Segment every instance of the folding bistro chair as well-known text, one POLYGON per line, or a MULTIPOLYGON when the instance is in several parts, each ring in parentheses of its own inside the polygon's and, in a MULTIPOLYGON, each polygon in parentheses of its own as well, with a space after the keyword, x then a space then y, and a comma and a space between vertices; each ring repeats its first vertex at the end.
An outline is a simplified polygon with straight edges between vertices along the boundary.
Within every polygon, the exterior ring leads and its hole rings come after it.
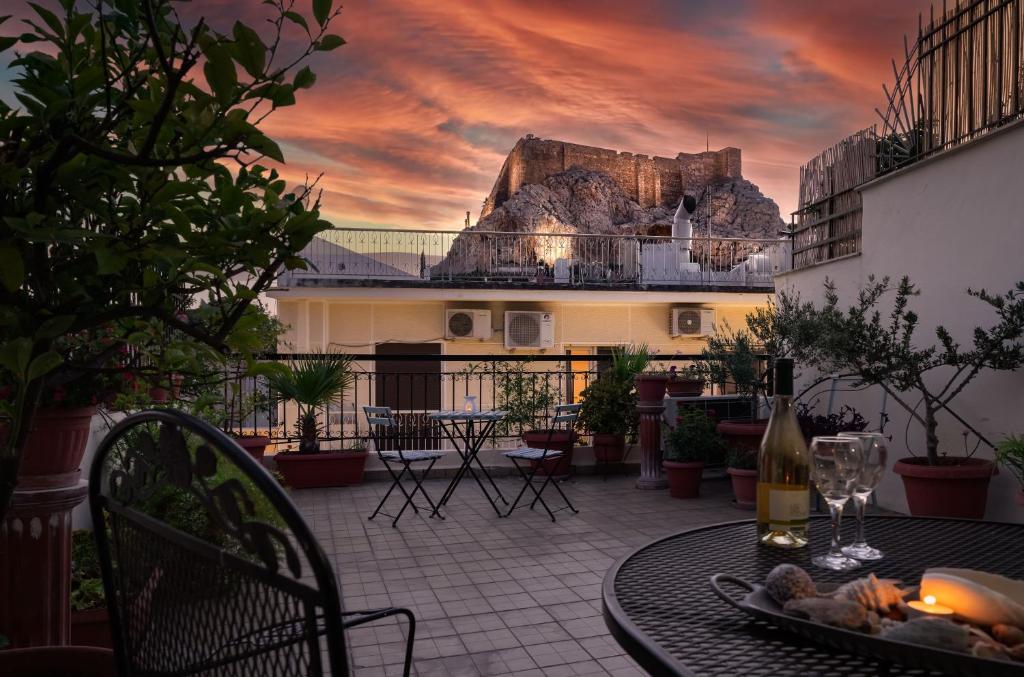
POLYGON ((532 485, 534 477, 547 460, 556 460, 563 455, 562 451, 550 448, 552 440, 556 432, 569 431, 573 430, 581 405, 572 403, 571 405, 557 405, 549 427, 549 433, 543 448, 524 447, 504 453, 505 457, 510 458, 526 483, 513 502, 506 516, 510 515, 517 507, 527 488, 533 492, 534 497, 529 506, 531 510, 539 500, 554 523, 555 519, 554 513, 566 509, 571 509, 574 513, 578 513, 564 493, 558 483, 552 481, 553 475, 547 474, 539 490, 532 485), (549 484, 553 485, 567 505, 552 511, 542 497, 542 493, 549 484), (531 462, 536 461, 535 466, 528 474, 519 461, 531 462))
POLYGON ((345 629, 399 614, 408 620, 404 673, 409 676, 416 619, 408 609, 394 608, 344 612, 333 567, 290 498, 264 468, 221 431, 196 418, 171 410, 151 410, 132 415, 119 422, 100 443, 89 474, 89 500, 111 628, 118 675, 180 676, 193 675, 292 677, 345 676, 351 674, 345 629))
POLYGON ((390 407, 379 407, 365 406, 364 411, 378 456, 385 465, 393 482, 376 508, 370 516, 371 520, 379 514, 394 518, 391 526, 396 527, 401 516, 410 505, 418 515, 420 509, 427 510, 430 515, 439 514, 438 509, 427 493, 422 484, 438 459, 444 456, 442 452, 435 450, 404 450, 402 442, 399 427, 390 407), (381 510, 396 486, 406 499, 397 514, 382 513, 381 510), (414 485, 411 493, 406 490, 401 481, 407 472, 412 478, 414 485), (414 499, 418 491, 427 500, 428 506, 417 506, 414 499), (416 463, 429 463, 418 478, 412 466, 416 463), (396 475, 393 465, 402 467, 396 475))

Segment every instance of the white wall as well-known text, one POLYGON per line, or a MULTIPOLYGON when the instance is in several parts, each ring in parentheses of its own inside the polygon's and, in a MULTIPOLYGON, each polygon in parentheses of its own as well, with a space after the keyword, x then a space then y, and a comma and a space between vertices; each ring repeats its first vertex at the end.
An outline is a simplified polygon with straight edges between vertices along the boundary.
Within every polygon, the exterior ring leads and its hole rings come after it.
MULTIPOLYGON (((986 138, 940 155, 863 188, 863 254, 776 277, 776 288, 798 290, 803 298, 821 301, 825 276, 837 282, 843 300, 849 302, 870 273, 898 278, 908 274, 922 294, 910 303, 921 319, 916 338, 920 346, 935 342, 934 327, 944 325, 963 346, 970 347, 973 327, 993 324, 996 316, 986 304, 965 294, 968 287, 1003 293, 1024 278, 1024 124, 1019 123, 986 138)), ((1024 372, 983 373, 951 403, 954 410, 994 443, 1007 433, 1024 433, 1024 372)), ((1018 485, 1005 469, 992 479, 986 518, 1023 522, 1024 511, 1014 503, 1018 485)), ((894 434, 893 458, 925 453, 923 431, 914 424, 906 435, 908 416, 890 400, 887 409, 891 419, 886 431, 894 434)), ((963 426, 946 413, 939 416, 940 452, 963 453, 963 426)), ((837 396, 836 404, 850 403, 876 424, 882 400, 880 389, 837 396)), ((901 480, 890 472, 878 492, 881 506, 907 511, 901 480)), ((991 458, 991 450, 982 445, 977 455, 991 458)))

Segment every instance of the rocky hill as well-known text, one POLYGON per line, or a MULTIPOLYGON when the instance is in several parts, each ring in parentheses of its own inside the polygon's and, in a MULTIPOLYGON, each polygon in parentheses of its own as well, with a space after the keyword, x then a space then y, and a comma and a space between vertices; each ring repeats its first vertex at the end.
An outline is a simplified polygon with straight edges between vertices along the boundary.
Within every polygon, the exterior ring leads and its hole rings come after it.
MULTIPOLYGON (((676 205, 642 207, 627 195, 610 176, 601 172, 574 167, 548 177, 539 183, 525 185, 467 231, 493 231, 515 233, 580 233, 618 235, 670 235, 676 205)), ((784 224, 777 204, 762 194, 755 184, 741 178, 727 178, 709 185, 697 196, 698 204, 692 219, 695 238, 706 237, 710 213, 711 237, 776 238, 784 224)), ((488 259, 493 253, 475 238, 459 235, 453 244, 451 252, 460 252, 457 257, 450 254, 432 269, 434 274, 460 274, 487 268, 488 259)), ((733 255, 731 245, 725 250, 713 242, 713 259, 726 266, 733 255)), ((695 255, 703 254, 704 243, 695 243, 695 255)))

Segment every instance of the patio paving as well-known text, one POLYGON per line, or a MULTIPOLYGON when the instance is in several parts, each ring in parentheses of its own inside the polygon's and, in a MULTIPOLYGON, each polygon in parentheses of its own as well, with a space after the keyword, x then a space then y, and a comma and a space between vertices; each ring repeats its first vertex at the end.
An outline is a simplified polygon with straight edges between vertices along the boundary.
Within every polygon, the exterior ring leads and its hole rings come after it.
MULTIPOLYGON (((414 655, 415 675, 509 675, 542 676, 647 674, 630 659, 608 633, 601 615, 601 583, 608 568, 620 557, 649 540, 689 527, 752 517, 754 513, 733 508, 728 480, 704 481, 700 500, 669 499, 666 491, 637 491, 631 477, 600 478, 586 475, 562 485, 580 513, 560 512, 553 524, 543 511, 518 510, 511 518, 498 518, 472 481, 462 483, 445 510, 445 521, 406 514, 394 529, 388 517, 366 518, 389 485, 379 481, 352 488, 295 491, 291 494, 336 568, 346 609, 404 606, 413 610, 419 623, 414 655)), ((404 628, 395 622, 352 630, 347 637, 356 676, 401 674, 404 628)), ((522 486, 512 478, 495 478, 505 496, 512 496, 522 486)), ((432 498, 440 497, 447 479, 425 483, 432 498)), ((552 507, 558 494, 551 490, 552 507)))

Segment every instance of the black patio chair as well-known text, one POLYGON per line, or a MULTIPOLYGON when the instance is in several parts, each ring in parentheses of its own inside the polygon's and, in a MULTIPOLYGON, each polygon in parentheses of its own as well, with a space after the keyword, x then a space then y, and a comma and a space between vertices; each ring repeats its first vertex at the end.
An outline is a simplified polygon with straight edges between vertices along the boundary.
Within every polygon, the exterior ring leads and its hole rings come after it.
POLYGON ((411 506, 416 514, 421 510, 429 510, 428 514, 432 515, 436 514, 443 519, 422 484, 435 464, 444 454, 439 450, 404 450, 401 431, 390 407, 363 406, 364 411, 377 454, 392 478, 393 482, 369 518, 371 520, 380 514, 393 518, 392 526, 397 528, 397 523, 407 508, 411 506), (396 515, 380 512, 396 486, 405 497, 405 501, 396 515), (411 476, 414 486, 410 494, 402 483, 402 479, 407 473, 411 476), (430 506, 417 506, 414 499, 419 491, 430 506), (418 478, 412 464, 429 463, 418 478), (400 466, 401 470, 396 474, 393 465, 400 466))
POLYGON ((403 674, 409 675, 416 620, 409 610, 398 608, 345 612, 331 565, 292 501, 269 473, 225 434, 204 422, 173 410, 152 410, 129 416, 114 427, 100 445, 90 470, 89 496, 119 675, 317 676, 350 674, 345 629, 399 614, 409 621, 403 674))
POLYGON ((557 482, 553 482, 553 474, 547 473, 539 490, 533 486, 533 479, 547 460, 556 460, 562 457, 563 451, 551 448, 551 443, 556 433, 573 430, 581 408, 581 404, 564 404, 556 406, 548 431, 548 436, 542 448, 524 447, 503 453, 511 460, 525 482, 523 487, 513 502, 505 516, 510 516, 517 507, 528 487, 535 495, 529 506, 531 510, 539 500, 553 521, 557 521, 553 512, 570 509, 575 513, 579 512, 571 503, 557 482), (565 506, 552 510, 542 498, 542 494, 549 484, 554 486, 565 502, 565 506), (534 462, 529 475, 519 461, 534 462))

